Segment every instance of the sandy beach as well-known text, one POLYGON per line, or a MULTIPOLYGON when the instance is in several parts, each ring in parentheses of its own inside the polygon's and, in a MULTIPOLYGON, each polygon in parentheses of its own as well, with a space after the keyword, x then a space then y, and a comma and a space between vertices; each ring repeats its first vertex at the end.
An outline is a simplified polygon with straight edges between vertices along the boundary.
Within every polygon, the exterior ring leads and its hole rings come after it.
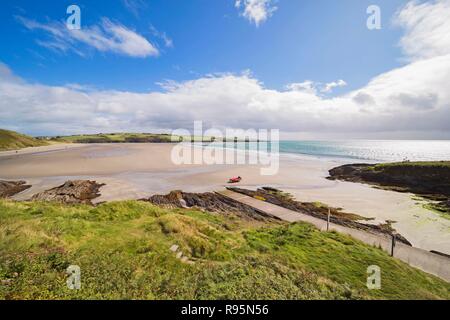
POLYGON ((429 210, 425 209, 411 197, 414 195, 376 189, 366 185, 346 182, 332 181, 325 179, 329 169, 352 161, 301 156, 281 155, 279 172, 272 176, 261 176, 260 169, 265 166, 253 165, 177 165, 171 161, 172 144, 91 144, 87 145, 71 144, 62 144, 0 153, 0 179, 9 180, 26 180, 33 187, 16 196, 15 200, 26 200, 36 193, 59 185, 69 179, 91 179, 105 184, 97 201, 106 201, 143 198, 156 193, 164 193, 177 189, 190 192, 199 192, 221 190, 231 176, 243 176, 241 187, 254 188, 261 186, 271 186, 290 192, 300 201, 320 202, 368 217, 375 218, 373 224, 390 220, 396 221, 394 227, 415 246, 428 250, 435 250, 450 254, 450 221, 429 210))

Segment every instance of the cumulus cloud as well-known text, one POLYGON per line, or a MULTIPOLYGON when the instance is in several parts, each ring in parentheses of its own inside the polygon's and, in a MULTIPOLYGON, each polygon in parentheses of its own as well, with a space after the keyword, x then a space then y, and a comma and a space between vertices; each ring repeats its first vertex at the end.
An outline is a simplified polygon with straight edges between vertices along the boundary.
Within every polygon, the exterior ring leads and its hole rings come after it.
POLYGON ((347 83, 343 80, 338 80, 325 84, 325 85, 321 90, 321 92, 326 93, 330 93, 334 88, 339 87, 343 87, 347 85, 347 83))
MULTIPOLYGON (((143 93, 97 90, 93 88, 86 90, 83 86, 71 85, 57 87, 29 83, 17 76, 6 66, 0 64, 0 126, 30 133, 46 133, 61 134, 85 132, 118 131, 148 131, 159 129, 191 128, 194 120, 203 120, 209 126, 243 128, 278 128, 285 132, 346 132, 358 137, 360 133, 395 132, 450 132, 450 91, 448 87, 450 80, 450 46, 439 45, 439 50, 429 51, 426 36, 423 44, 417 43, 417 48, 423 48, 424 54, 418 51, 414 55, 416 59, 406 65, 374 77, 366 86, 343 95, 332 97, 321 94, 321 89, 327 88, 311 81, 288 84, 284 90, 274 90, 266 87, 249 72, 238 74, 227 73, 205 76, 184 82, 168 81, 161 84, 161 90, 143 93)), ((409 23, 402 44, 409 43, 408 35, 414 38, 414 34, 432 30, 425 24, 414 25, 409 23)), ((403 10, 417 10, 418 16, 422 15, 422 10, 434 12, 430 7, 414 2, 407 5, 403 10)), ((441 12, 442 16, 450 17, 450 10, 441 12)), ((336 81, 328 87, 335 87, 344 82, 336 81)), ((407 16, 400 11, 398 17, 407 16)), ((441 6, 440 2, 433 5, 441 6)))
POLYGON ((40 30, 46 32, 47 39, 38 39, 37 43, 42 46, 61 52, 66 52, 71 51, 83 56, 85 55, 84 49, 79 46, 83 45, 88 48, 93 48, 101 52, 112 52, 132 57, 137 57, 142 58, 159 55, 159 51, 151 42, 141 35, 130 29, 120 24, 113 22, 106 18, 102 19, 99 25, 84 27, 79 30, 69 30, 63 22, 57 22, 41 23, 37 21, 18 16, 17 20, 23 24, 28 30, 40 30))
POLYGON ((306 81, 299 83, 292 83, 287 85, 286 88, 287 89, 291 91, 302 92, 304 92, 310 94, 317 94, 316 83, 310 80, 306 80, 306 81))
POLYGON ((6 127, 13 122, 24 131, 40 132, 44 130, 55 133, 67 133, 93 131, 149 131, 156 129, 190 128, 194 120, 203 120, 209 125, 219 127, 250 128, 278 128, 283 131, 334 132, 366 132, 408 130, 449 130, 450 106, 450 94, 447 89, 450 76, 445 70, 450 70, 450 55, 431 60, 421 61, 392 71, 375 78, 365 87, 344 96, 325 98, 308 89, 307 85, 293 87, 289 90, 282 91, 267 89, 260 81, 248 74, 224 74, 207 76, 190 81, 165 83, 161 91, 138 93, 117 91, 83 90, 74 86, 54 87, 28 83, 6 72, 0 73, 0 127, 6 127), (373 98, 372 103, 360 105, 362 93, 373 98), (419 71, 423 80, 403 81, 414 77, 419 71))
POLYGON ((241 11, 242 16, 248 20, 253 23, 258 27, 261 23, 265 22, 269 18, 270 18, 277 9, 275 5, 273 0, 236 0, 235 7, 241 11))
POLYGON ((395 94, 391 96, 391 98, 395 104, 399 104, 406 108, 411 108, 420 110, 421 109, 432 109, 436 107, 438 100, 437 94, 433 93, 423 93, 415 94, 401 93, 399 94, 395 94))
POLYGON ((361 105, 370 104, 374 104, 375 102, 374 98, 368 94, 363 91, 360 91, 354 95, 353 100, 354 102, 361 105))
POLYGON ((384 123, 388 128, 390 123, 393 131, 396 120, 399 126, 420 127, 427 127, 428 131, 435 125, 450 132, 450 125, 445 123, 440 117, 446 118, 450 116, 450 93, 447 89, 450 78, 450 54, 415 62, 381 75, 371 80, 368 85, 347 95, 356 105, 361 107, 364 111, 374 115, 374 120, 378 121, 378 117, 385 120, 389 114, 392 118, 389 123, 384 123))
POLYGON ((339 80, 328 83, 323 84, 325 83, 316 82, 309 80, 299 83, 292 83, 287 85, 286 87, 288 90, 295 91, 301 91, 316 94, 319 92, 322 93, 331 93, 335 87, 343 87, 347 85, 347 83, 343 80, 339 80))

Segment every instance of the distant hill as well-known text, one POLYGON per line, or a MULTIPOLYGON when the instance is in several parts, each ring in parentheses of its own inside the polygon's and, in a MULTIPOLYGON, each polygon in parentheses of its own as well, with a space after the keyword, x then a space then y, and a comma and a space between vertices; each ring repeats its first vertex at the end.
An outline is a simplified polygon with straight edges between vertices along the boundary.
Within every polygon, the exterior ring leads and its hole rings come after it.
POLYGON ((169 134, 136 133, 102 133, 98 134, 89 134, 66 136, 47 137, 52 141, 67 143, 177 143, 183 141, 203 142, 210 142, 215 141, 215 137, 191 137, 173 136, 169 134))
POLYGON ((50 137, 51 141, 67 143, 168 143, 172 142, 171 135, 165 134, 136 133, 135 133, 110 133, 106 134, 88 134, 80 135, 64 136, 50 137))
POLYGON ((231 139, 218 138, 210 136, 173 136, 169 134, 139 133, 101 133, 97 134, 86 134, 66 136, 61 136, 45 137, 51 141, 66 143, 176 143, 184 141, 199 142, 233 141, 238 142, 251 141, 247 138, 246 140, 237 138, 231 139))
POLYGON ((30 136, 25 135, 12 131, 0 129, 0 151, 10 150, 14 150, 23 148, 47 145, 48 143, 44 141, 36 139, 30 136))

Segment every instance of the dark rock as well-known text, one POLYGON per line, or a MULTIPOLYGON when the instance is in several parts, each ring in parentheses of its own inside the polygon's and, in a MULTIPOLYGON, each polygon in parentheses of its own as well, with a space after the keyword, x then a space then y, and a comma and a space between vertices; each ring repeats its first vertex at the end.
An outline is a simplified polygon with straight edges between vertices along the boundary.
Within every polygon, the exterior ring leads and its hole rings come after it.
POLYGON ((0 198, 8 198, 14 196, 14 195, 23 191, 31 187, 31 185, 27 185, 25 181, 8 181, 0 180, 0 198))
POLYGON ((99 184, 95 181, 83 180, 77 180, 73 181, 68 181, 60 186, 37 194, 32 197, 32 200, 41 201, 54 201, 69 204, 87 204, 92 205, 92 200, 100 196, 99 189, 105 184, 99 184))
POLYGON ((227 188, 230 190, 252 197, 262 198, 266 201, 273 204, 287 209, 305 214, 324 220, 328 220, 328 211, 331 211, 330 222, 348 227, 366 231, 386 234, 391 235, 395 233, 397 240, 411 246, 409 241, 399 234, 392 228, 390 223, 379 225, 366 224, 358 221, 363 220, 370 220, 355 214, 342 212, 340 209, 329 207, 325 205, 318 206, 317 204, 297 201, 290 195, 279 190, 271 188, 267 188, 257 189, 256 191, 252 190, 237 188, 227 188))
POLYGON ((250 206, 240 203, 216 193, 203 193, 199 194, 193 193, 185 193, 181 191, 173 191, 166 195, 154 195, 147 199, 142 199, 143 201, 147 201, 157 205, 160 205, 168 207, 183 208, 189 208, 194 207, 213 212, 217 212, 223 214, 232 214, 247 220, 268 221, 275 220, 275 219, 260 211, 250 206))
POLYGON ((391 165, 378 165, 358 164, 346 165, 329 170, 331 180, 341 180, 357 182, 362 182, 381 186, 398 188, 405 191, 427 196, 435 196, 435 200, 446 200, 450 195, 450 166, 426 165, 411 165, 407 163, 400 163, 391 165))
POLYGON ((368 168, 372 165, 368 164, 351 164, 349 165, 345 165, 338 167, 334 168, 329 171, 330 177, 327 178, 330 180, 344 180, 348 181, 359 182, 361 179, 360 175, 363 170, 368 168))
POLYGON ((449 258, 450 258, 450 255, 437 251, 433 250, 430 251, 430 252, 444 257, 449 258))
POLYGON ((439 165, 439 162, 429 164, 423 163, 397 163, 386 165, 354 164, 346 165, 331 169, 329 172, 330 176, 328 179, 333 180, 340 180, 370 184, 394 191, 403 192, 410 192, 433 201, 439 201, 439 207, 444 211, 450 212, 450 165, 439 165))

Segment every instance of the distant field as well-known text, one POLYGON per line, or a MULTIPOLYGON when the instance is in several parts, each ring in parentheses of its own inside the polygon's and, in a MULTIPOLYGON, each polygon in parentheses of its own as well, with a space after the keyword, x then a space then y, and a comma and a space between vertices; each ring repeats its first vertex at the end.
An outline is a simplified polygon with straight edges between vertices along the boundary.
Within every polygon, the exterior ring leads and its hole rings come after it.
POLYGON ((172 135, 158 134, 136 133, 112 133, 110 134, 102 134, 84 135, 62 136, 52 137, 51 140, 53 141, 73 143, 115 143, 138 142, 163 142, 168 143, 173 142, 171 136, 172 135))
MULTIPOLYGON (((177 143, 182 141, 201 142, 211 142, 223 140, 212 137, 205 137, 197 136, 191 137, 173 136, 170 134, 134 133, 112 133, 86 134, 66 136, 51 136, 35 138, 11 131, 3 130, 0 129, 0 150, 14 150, 29 147, 42 146, 54 143, 177 143)), ((236 138, 229 140, 243 141, 236 138)))
POLYGON ((35 202, 16 202, 0 199, 0 299, 450 299, 450 284, 400 262, 381 250, 364 244, 347 236, 332 232, 322 232, 306 223, 286 224, 243 220, 233 215, 222 215, 191 209, 164 209, 145 202, 133 201, 106 203, 96 207, 35 202), (381 267, 382 286, 380 290, 368 290, 366 286, 367 268, 370 264, 381 267), (69 290, 66 285, 66 267, 77 264, 81 269, 81 290, 69 290), (178 246, 174 252, 169 249, 174 245, 178 246))
POLYGON ((51 142, 52 141, 71 143, 176 143, 181 141, 210 142, 216 140, 212 137, 197 137, 189 138, 191 137, 174 136, 167 134, 136 133, 105 133, 107 134, 102 134, 63 136, 50 137, 51 142))
POLYGON ((23 148, 30 147, 43 146, 49 144, 45 141, 41 140, 25 135, 12 131, 0 129, 0 151, 13 150, 21 149, 23 148))

